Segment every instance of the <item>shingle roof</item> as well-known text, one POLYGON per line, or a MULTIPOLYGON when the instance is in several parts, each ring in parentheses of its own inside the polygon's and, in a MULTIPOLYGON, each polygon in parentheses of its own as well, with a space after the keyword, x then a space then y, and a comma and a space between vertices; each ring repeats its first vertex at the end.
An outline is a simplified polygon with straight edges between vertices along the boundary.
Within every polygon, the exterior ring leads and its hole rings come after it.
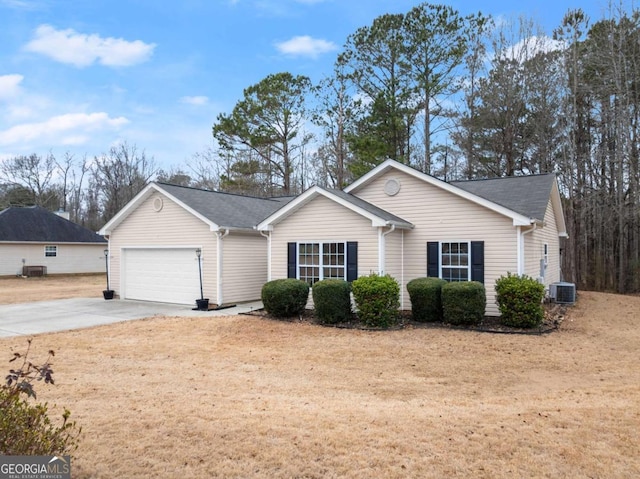
POLYGON ((63 218, 39 206, 29 207, 10 207, 0 212, 0 241, 23 242, 79 243, 106 243, 105 239, 88 229, 63 218))
POLYGON ((555 174, 538 175, 515 177, 508 177, 482 180, 460 181, 451 182, 452 185, 505 207, 513 211, 534 219, 543 220, 555 178, 555 174))
POLYGON ((262 220, 290 201, 294 197, 285 197, 269 199, 252 197, 179 186, 163 183, 157 183, 162 189, 186 205, 221 227, 225 227, 251 229, 262 220))
POLYGON ((403 219, 360 198, 340 190, 334 189, 325 189, 328 191, 358 207, 392 224, 408 225, 412 225, 411 223, 403 219))

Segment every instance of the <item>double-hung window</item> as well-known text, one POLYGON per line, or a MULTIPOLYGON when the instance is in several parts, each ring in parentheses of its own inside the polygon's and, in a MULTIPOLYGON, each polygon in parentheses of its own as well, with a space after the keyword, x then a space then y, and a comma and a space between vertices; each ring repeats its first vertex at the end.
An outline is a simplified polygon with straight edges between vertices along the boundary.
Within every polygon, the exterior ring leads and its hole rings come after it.
POLYGON ((47 257, 57 257, 57 245, 46 245, 44 248, 44 256, 47 257))
POLYGON ((477 281, 484 283, 484 241, 431 241, 427 243, 427 276, 432 277, 438 277, 450 281, 477 281))
POLYGON ((309 242, 307 243, 298 243, 298 278, 306 282, 311 286, 316 282, 325 279, 346 279, 346 242, 309 242))
POLYGON ((440 277, 445 280, 450 281, 469 281, 470 277, 470 247, 469 242, 441 242, 441 272, 440 277))

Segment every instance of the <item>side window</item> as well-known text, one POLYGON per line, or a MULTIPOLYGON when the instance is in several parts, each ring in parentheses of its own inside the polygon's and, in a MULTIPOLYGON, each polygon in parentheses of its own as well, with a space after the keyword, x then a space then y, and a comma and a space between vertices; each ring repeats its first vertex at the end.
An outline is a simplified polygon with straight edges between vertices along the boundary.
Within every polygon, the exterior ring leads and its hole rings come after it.
POLYGON ((344 242, 328 243, 298 243, 298 268, 297 277, 312 286, 316 282, 325 279, 346 279, 346 250, 344 242))
POLYGON ((484 241, 434 241, 427 243, 427 276, 432 277, 439 277, 448 281, 478 281, 484 284, 484 241))
POLYGON ((288 243, 288 270, 287 277, 300 279, 312 285, 316 282, 325 279, 340 279, 351 281, 357 278, 357 242, 303 242, 295 243, 288 243))
POLYGON ((440 277, 448 281, 469 281, 470 277, 470 251, 469 242, 441 242, 441 249, 440 262, 441 268, 440 277))
POLYGON ((55 245, 46 245, 44 248, 44 256, 47 257, 57 257, 57 246, 55 245))

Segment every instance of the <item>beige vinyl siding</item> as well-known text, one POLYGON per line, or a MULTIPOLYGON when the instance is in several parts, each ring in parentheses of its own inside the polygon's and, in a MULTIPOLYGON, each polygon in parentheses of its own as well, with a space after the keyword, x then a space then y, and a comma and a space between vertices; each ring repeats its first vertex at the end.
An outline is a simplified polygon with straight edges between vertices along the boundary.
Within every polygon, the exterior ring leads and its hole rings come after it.
POLYGON ((203 290, 204 296, 210 298, 213 303, 217 299, 216 281, 216 236, 204 222, 197 218, 165 196, 157 191, 148 198, 115 228, 110 237, 110 247, 111 251, 110 272, 111 286, 118 295, 121 288, 121 278, 120 274, 122 257, 122 248, 133 247, 152 247, 190 246, 202 248, 203 290), (153 204, 154 200, 159 197, 163 200, 163 208, 159 211, 155 211, 153 204))
POLYGON ((105 272, 105 260, 103 251, 108 244, 58 243, 36 243, 32 244, 22 243, 0 243, 0 276, 14 276, 22 273, 23 257, 27 266, 47 266, 47 274, 64 274, 97 273, 105 272), (57 246, 57 257, 45 257, 45 249, 46 245, 57 246))
POLYGON ((544 226, 542 227, 538 226, 535 231, 525 236, 525 274, 537 279, 540 274, 540 261, 543 257, 544 251, 544 244, 548 243, 548 262, 544 279, 544 283, 547 288, 552 283, 560 281, 560 245, 557 226, 552 202, 550 200, 545 211, 544 226))
POLYGON ((222 277, 223 293, 223 303, 229 303, 261 299, 261 287, 267 280, 267 239, 257 233, 253 235, 232 231, 222 240, 223 244, 223 273, 222 277))
POLYGON ((322 196, 317 196, 302 208, 296 211, 281 222, 275 225, 272 235, 272 279, 287 278, 287 242, 341 241, 358 241, 358 276, 368 275, 372 272, 378 272, 378 229, 371 226, 371 221, 352 211, 322 196))
MULTIPOLYGON (((395 170, 387 172, 353 193, 357 196, 414 224, 415 228, 404 232, 404 279, 405 283, 415 278, 426 276, 426 246, 428 241, 484 241, 485 267, 485 286, 487 290, 487 315, 499 315, 495 300, 494 284, 496 279, 507 272, 517 273, 517 235, 511 219, 407 174, 395 170), (384 193, 385 182, 392 178, 398 180, 401 186, 400 191, 394 196, 389 196, 384 193)), ((410 304, 408 300, 404 302, 404 308, 409 310, 410 304)))
POLYGON ((389 275, 396 279, 400 287, 400 296, 401 308, 404 304, 405 300, 408 301, 408 296, 405 295, 406 291, 406 285, 403 278, 402 250, 403 246, 403 230, 397 230, 391 233, 390 233, 385 236, 385 264, 384 273, 389 275))

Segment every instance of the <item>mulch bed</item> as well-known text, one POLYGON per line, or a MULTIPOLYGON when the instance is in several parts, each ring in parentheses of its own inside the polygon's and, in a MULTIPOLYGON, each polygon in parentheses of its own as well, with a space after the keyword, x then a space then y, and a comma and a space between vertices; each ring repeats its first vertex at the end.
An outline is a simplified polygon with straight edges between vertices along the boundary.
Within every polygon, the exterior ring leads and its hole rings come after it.
POLYGON ((372 328, 360 322, 355 314, 350 321, 333 324, 324 324, 319 322, 315 316, 314 310, 306 309, 299 317, 283 318, 277 318, 270 315, 263 309, 251 311, 243 314, 260 317, 271 320, 289 322, 304 322, 320 326, 347 329, 357 329, 371 331, 383 331, 407 329, 440 329, 463 330, 501 334, 512 334, 539 335, 549 333, 558 329, 566 315, 567 305, 557 304, 545 304, 545 318, 540 326, 533 328, 514 328, 500 324, 500 317, 486 316, 479 325, 467 326, 460 326, 439 322, 418 322, 411 320, 411 311, 402 311, 398 323, 389 328, 372 328))

